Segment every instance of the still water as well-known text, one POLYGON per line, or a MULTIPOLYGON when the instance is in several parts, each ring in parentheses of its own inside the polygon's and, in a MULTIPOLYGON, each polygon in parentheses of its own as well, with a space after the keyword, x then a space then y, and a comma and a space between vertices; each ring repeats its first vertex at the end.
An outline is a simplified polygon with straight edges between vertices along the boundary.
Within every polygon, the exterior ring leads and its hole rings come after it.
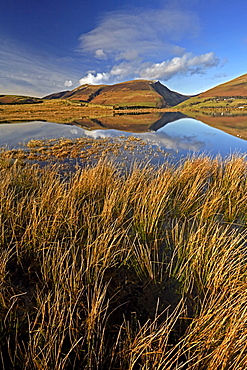
POLYGON ((154 147, 166 150, 170 154, 174 155, 178 157, 194 153, 199 154, 203 153, 215 156, 219 154, 224 157, 234 152, 247 153, 247 141, 229 134, 192 118, 182 118, 169 122, 163 122, 163 124, 150 125, 148 131, 136 133, 109 129, 87 130, 81 127, 74 125, 62 124, 38 121, 17 123, 8 123, 0 125, 0 147, 17 148, 23 144, 33 139, 74 138, 84 137, 97 138, 128 136, 134 136, 142 139, 154 147))

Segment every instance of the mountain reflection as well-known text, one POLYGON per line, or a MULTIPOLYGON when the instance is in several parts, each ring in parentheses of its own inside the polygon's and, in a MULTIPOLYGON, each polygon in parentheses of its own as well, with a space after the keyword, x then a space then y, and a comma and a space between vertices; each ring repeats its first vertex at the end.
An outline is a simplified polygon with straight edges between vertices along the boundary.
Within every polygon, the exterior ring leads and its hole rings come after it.
POLYGON ((167 124, 181 119, 183 118, 187 118, 188 116, 180 112, 165 112, 160 119, 153 123, 149 129, 151 131, 156 131, 163 127, 167 124))
POLYGON ((247 141, 247 116, 240 114, 233 114, 229 112, 216 113, 212 112, 211 114, 206 114, 202 112, 190 112, 190 117, 200 121, 210 126, 218 129, 223 131, 227 133, 241 138, 247 141))
POLYGON ((159 112, 152 113, 148 113, 116 114, 112 116, 92 117, 84 117, 80 119, 74 120, 71 124, 90 130, 105 129, 105 130, 114 129, 121 131, 136 133, 151 131, 156 131, 168 123, 187 117, 185 114, 178 112, 167 112, 163 113, 159 112))

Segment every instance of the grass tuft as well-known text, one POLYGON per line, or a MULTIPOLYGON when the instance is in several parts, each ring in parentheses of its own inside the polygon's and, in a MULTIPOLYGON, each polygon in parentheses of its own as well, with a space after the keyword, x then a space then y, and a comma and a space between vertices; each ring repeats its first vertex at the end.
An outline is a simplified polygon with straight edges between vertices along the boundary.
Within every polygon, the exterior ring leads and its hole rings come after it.
MULTIPOLYGON (((176 166, 167 162, 159 168, 134 165, 126 170, 106 159, 62 177, 59 165, 40 168, 8 157, 3 150, 0 168, 0 360, 2 369, 110 369, 165 369, 216 370, 243 369, 247 368, 247 324, 246 320, 247 286, 247 246, 246 242, 247 186, 246 158, 235 154, 225 159, 202 156, 187 158, 176 166)), ((43 142, 32 142, 28 147, 43 148, 43 142)))

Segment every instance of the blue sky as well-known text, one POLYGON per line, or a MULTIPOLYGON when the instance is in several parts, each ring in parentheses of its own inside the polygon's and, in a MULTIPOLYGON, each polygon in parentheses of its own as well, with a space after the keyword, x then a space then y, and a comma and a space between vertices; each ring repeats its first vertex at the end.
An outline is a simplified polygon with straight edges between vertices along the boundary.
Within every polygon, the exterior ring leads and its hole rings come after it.
POLYGON ((62 0, 58 1, 44 0, 1 0, 0 13, 0 94, 18 94, 42 97, 53 92, 73 89, 84 83, 101 84, 110 84, 140 78, 160 81, 172 90, 187 94, 196 94, 246 73, 247 47, 247 26, 246 17, 247 5, 245 0, 234 1, 224 0, 97 0, 62 0))

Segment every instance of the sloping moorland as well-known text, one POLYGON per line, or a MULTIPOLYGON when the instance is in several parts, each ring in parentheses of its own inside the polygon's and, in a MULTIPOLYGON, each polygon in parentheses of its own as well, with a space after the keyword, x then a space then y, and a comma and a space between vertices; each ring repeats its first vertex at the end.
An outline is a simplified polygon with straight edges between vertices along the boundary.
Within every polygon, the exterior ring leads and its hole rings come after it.
POLYGON ((209 90, 189 99, 187 102, 183 102, 177 106, 178 109, 201 110, 211 110, 238 111, 242 111, 247 109, 247 74, 243 75, 225 83, 217 86, 209 90))
POLYGON ((71 91, 54 94, 44 97, 44 99, 55 99, 59 97, 63 99, 82 101, 84 102, 105 105, 109 105, 122 108, 127 107, 152 108, 165 108, 174 106, 190 98, 190 96, 186 96, 170 90, 158 81, 137 80, 114 84, 116 85, 83 85, 71 91))

